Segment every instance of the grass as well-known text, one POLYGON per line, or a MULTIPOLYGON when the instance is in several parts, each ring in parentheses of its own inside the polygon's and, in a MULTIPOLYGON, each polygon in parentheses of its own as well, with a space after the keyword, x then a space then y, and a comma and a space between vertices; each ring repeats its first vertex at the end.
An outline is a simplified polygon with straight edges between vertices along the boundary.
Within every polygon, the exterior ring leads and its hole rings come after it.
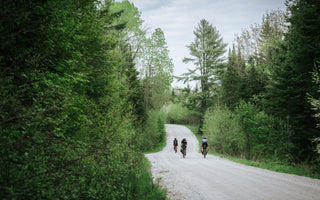
MULTIPOLYGON (((139 197, 138 199, 145 200, 153 200, 151 199, 160 200, 166 200, 167 198, 167 193, 166 189, 160 187, 156 180, 154 181, 150 170, 151 166, 151 164, 148 159, 144 156, 143 163, 143 170, 140 177, 141 181, 139 184, 142 191, 143 191, 144 195, 139 197)), ((162 141, 155 147, 151 150, 147 152, 145 152, 145 154, 149 153, 153 153, 161 151, 166 145, 166 134, 165 132, 162 141)))
POLYGON ((139 192, 136 198, 138 199, 145 200, 163 200, 167 199, 166 194, 167 196, 167 191, 159 186, 159 184, 153 181, 152 175, 150 170, 151 166, 150 161, 146 158, 143 159, 142 170, 135 176, 139 176, 138 181, 135 182, 136 186, 136 192, 139 191, 139 192))
POLYGON ((154 153, 162 151, 163 149, 166 145, 166 139, 164 140, 151 150, 147 152, 145 152, 146 154, 149 153, 154 153))
MULTIPOLYGON (((290 174, 308 177, 313 178, 320 179, 320 174, 314 173, 312 171, 310 165, 306 164, 300 164, 288 165, 284 164, 279 161, 266 160, 258 162, 259 161, 254 161, 241 158, 234 157, 225 155, 210 151, 209 154, 225 158, 234 162, 235 162, 246 165, 256 167, 273 171, 277 172, 290 174)), ((194 133, 198 132, 198 126, 196 125, 184 125, 188 128, 194 133)), ((195 134, 195 135, 200 143, 201 143, 202 136, 197 134, 195 134)))
POLYGON ((212 153, 210 154, 225 158, 232 161, 250 166, 256 167, 273 171, 277 172, 290 174, 308 177, 318 179, 320 179, 320 174, 318 174, 312 173, 311 168, 310 170, 310 165, 306 164, 301 164, 289 165, 283 164, 278 161, 267 160, 258 162, 258 161, 247 160, 242 158, 238 158, 216 153, 212 153))

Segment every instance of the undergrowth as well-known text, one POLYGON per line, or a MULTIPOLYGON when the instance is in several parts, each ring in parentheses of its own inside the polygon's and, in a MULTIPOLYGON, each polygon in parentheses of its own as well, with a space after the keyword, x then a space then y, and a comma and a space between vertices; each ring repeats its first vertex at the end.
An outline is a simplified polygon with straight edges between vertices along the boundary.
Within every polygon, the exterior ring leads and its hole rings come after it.
MULTIPOLYGON (((303 163, 299 164, 294 164, 290 165, 280 161, 276 159, 271 160, 271 159, 260 160, 256 161, 239 158, 213 152, 212 148, 210 152, 210 149, 208 153, 209 154, 225 158, 231 161, 246 165, 256 167, 273 171, 277 172, 290 174, 308 177, 313 178, 320 179, 320 174, 312 172, 311 168, 313 167, 308 164, 303 163)), ((193 133, 197 132, 199 126, 195 125, 186 125, 186 127, 190 129, 193 133)), ((198 135, 200 134, 195 134, 200 144, 203 137, 204 136, 198 135)))

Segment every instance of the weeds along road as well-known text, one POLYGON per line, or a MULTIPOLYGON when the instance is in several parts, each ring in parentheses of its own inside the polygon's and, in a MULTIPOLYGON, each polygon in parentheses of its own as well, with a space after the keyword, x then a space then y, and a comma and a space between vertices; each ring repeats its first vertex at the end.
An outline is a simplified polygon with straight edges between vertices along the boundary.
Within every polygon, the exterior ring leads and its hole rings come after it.
POLYGON ((175 125, 166 125, 167 139, 167 144, 163 151, 146 155, 152 165, 151 171, 154 178, 163 187, 167 188, 168 192, 168 197, 173 200, 199 200, 203 199, 224 200, 242 200, 268 199, 277 200, 275 199, 283 200, 287 199, 294 200, 320 199, 320 180, 269 171, 232 162, 226 159, 220 158, 216 156, 208 155, 205 160, 199 152, 199 144, 196 138, 189 129, 183 126, 175 125), (175 137, 179 140, 179 146, 182 139, 186 138, 188 142, 188 146, 186 158, 183 158, 179 150, 175 155, 172 142, 175 137))

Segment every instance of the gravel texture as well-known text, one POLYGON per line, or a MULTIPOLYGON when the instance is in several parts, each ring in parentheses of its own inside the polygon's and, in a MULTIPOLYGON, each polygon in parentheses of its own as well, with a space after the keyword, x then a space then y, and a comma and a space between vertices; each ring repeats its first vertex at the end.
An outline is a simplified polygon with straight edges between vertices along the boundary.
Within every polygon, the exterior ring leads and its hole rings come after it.
POLYGON ((169 198, 173 200, 200 200, 204 199, 225 200, 252 200, 261 199, 283 200, 287 199, 294 200, 307 200, 309 199, 320 200, 320 180, 270 171, 240 164, 216 156, 208 155, 205 159, 199 152, 199 144, 196 138, 189 129, 183 126, 175 125, 166 125, 167 139, 167 144, 163 151, 146 155, 152 165, 151 171, 155 182, 158 182, 162 187, 167 188, 169 198), (187 139, 188 145, 186 158, 183 158, 180 152, 175 153, 172 144, 175 137, 179 140, 179 146, 183 137, 187 139))

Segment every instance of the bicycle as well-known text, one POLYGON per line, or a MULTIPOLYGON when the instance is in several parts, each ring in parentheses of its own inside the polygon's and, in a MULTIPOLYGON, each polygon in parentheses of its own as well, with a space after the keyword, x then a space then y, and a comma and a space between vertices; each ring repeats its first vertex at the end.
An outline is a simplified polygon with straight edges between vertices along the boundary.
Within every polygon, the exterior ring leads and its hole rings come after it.
POLYGON ((174 150, 176 154, 177 152, 177 146, 174 146, 174 150))
POLYGON ((183 146, 181 150, 182 155, 183 153, 183 158, 185 158, 186 154, 186 146, 183 146))
POLYGON ((205 159, 207 154, 206 148, 203 148, 203 155, 205 159))

